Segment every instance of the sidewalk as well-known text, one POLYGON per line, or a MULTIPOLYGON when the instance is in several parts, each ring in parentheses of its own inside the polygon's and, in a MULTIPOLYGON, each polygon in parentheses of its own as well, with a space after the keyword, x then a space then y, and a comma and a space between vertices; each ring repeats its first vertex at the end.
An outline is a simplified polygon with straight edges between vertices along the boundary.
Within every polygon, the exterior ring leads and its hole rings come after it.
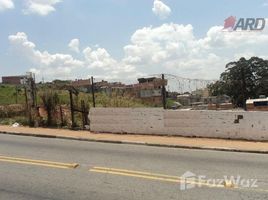
MULTIPOLYGON (((9 126, 0 126, 0 133, 5 134, 40 137, 57 138, 88 141, 102 142, 115 143, 134 144, 154 146, 197 149, 215 150, 224 151, 251 152, 250 153, 268 153, 268 142, 256 142, 236 140, 215 139, 199 138, 173 137, 166 136, 136 135, 115 134, 105 133, 92 133, 88 131, 77 131, 58 129, 38 128, 18 127, 14 128, 9 126)), ((1 134, 0 137, 1 140, 1 134)))

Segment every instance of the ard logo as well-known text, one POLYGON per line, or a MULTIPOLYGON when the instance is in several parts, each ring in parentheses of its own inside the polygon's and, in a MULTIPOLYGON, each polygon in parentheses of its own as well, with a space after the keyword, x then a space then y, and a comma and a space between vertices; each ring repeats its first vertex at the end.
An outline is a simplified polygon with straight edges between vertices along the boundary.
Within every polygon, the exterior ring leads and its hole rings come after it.
POLYGON ((224 26, 223 30, 234 31, 261 31, 265 28, 266 22, 265 18, 239 18, 237 21, 236 17, 232 16, 231 16, 224 20, 224 26))

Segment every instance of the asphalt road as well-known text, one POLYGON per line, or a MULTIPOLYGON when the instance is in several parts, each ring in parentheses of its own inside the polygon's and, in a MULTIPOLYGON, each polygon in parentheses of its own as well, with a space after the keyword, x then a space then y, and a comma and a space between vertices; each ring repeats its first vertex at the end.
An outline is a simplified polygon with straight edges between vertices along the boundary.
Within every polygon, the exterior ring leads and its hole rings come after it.
POLYGON ((60 200, 105 200, 148 199, 154 200, 183 199, 204 199, 208 200, 223 199, 229 200, 250 199, 268 199, 268 155, 262 154, 257 154, 181 149, 142 146, 137 145, 114 144, 52 139, 4 135, 0 134, 0 200, 43 200, 47 199, 60 200), (187 171, 203 177, 201 183, 191 179, 187 186, 194 186, 192 189, 181 190, 186 181, 180 177, 187 171), (220 183, 224 176, 240 177, 240 181, 235 185, 225 182, 220 183), (45 161, 64 163, 68 166, 77 163, 78 167, 67 167, 45 161), (249 187, 257 179, 256 187, 249 187), (219 180, 215 186, 213 182, 215 178, 219 180))

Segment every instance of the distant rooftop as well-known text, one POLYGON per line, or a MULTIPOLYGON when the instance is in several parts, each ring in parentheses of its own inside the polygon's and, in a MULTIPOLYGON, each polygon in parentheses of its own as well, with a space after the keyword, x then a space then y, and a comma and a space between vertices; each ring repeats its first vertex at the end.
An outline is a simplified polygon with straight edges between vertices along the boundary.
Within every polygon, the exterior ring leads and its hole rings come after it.
POLYGON ((148 78, 140 78, 138 79, 139 83, 143 83, 150 82, 156 79, 156 77, 152 77, 148 78))

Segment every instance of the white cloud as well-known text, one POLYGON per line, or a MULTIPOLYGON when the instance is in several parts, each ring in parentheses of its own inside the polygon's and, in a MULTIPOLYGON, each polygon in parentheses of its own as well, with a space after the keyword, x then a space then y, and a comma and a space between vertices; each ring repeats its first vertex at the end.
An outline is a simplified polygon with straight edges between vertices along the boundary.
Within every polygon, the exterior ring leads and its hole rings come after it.
POLYGON ((81 52, 80 51, 79 46, 80 46, 80 42, 79 39, 72 39, 69 43, 68 45, 69 49, 77 53, 81 52))
POLYGON ((153 13, 159 17, 161 18, 159 19, 165 19, 170 15, 171 11, 170 7, 169 7, 160 0, 154 0, 153 7, 152 9, 153 13))
POLYGON ((59 79, 66 79, 85 78, 91 75, 102 78, 111 80, 112 79, 114 80, 123 77, 126 79, 130 78, 134 79, 139 75, 135 70, 135 66, 130 66, 126 64, 123 64, 115 59, 110 55, 106 49, 98 47, 93 50, 89 47, 88 47, 83 50, 84 58, 83 60, 74 59, 71 55, 58 53, 52 54, 46 51, 41 51, 37 49, 35 44, 28 40, 28 36, 23 32, 18 32, 17 34, 9 36, 9 41, 11 45, 12 49, 17 55, 22 56, 25 60, 29 62, 31 66, 29 70, 35 73, 39 76, 44 76, 46 80, 59 79))
POLYGON ((85 48, 82 52, 83 58, 79 60, 74 59, 71 55, 65 54, 51 54, 46 51, 37 50, 35 44, 29 41, 25 33, 18 33, 9 37, 12 47, 19 49, 22 55, 30 60, 36 71, 51 77, 59 78, 63 75, 75 77, 87 77, 87 75, 93 75, 100 78, 117 80, 134 79, 141 76, 148 75, 165 73, 177 75, 188 78, 217 79, 221 73, 225 70, 225 66, 228 62, 236 60, 241 57, 259 56, 267 59, 268 51, 268 32, 266 28, 263 32, 224 32, 222 26, 214 26, 209 29, 204 37, 198 38, 194 36, 194 30, 192 25, 182 25, 171 23, 167 23, 157 27, 146 27, 136 30, 131 37, 129 44, 123 47, 124 55, 119 59, 112 56, 107 49, 95 46, 85 48))
POLYGON ((14 4, 12 0, 0 0, 0 11, 2 11, 8 9, 13 9, 14 8, 14 4))
POLYGON ((56 10, 55 7, 55 5, 63 1, 61 0, 26 0, 26 8, 23 10, 24 14, 35 14, 43 16, 45 16, 56 10))
POLYGON ((103 48, 98 48, 95 50, 93 50, 89 47, 88 47, 83 51, 86 61, 86 62, 89 68, 100 68, 104 70, 112 70, 115 65, 117 65, 117 61, 113 59, 109 53, 103 48))
POLYGON ((104 78, 108 80, 114 79, 122 79, 120 80, 127 79, 134 79, 141 74, 136 70, 135 66, 129 65, 119 60, 114 59, 108 52, 107 50, 103 48, 97 47, 97 49, 93 50, 89 47, 88 47, 83 50, 83 52, 85 59, 85 65, 96 77, 100 77, 104 78))
POLYGON ((268 35, 266 31, 262 32, 222 32, 222 26, 214 26, 209 29, 205 37, 201 38, 195 38, 192 25, 181 25, 170 23, 168 24, 164 24, 158 27, 145 27, 136 31, 131 38, 131 44, 124 46, 125 55, 124 62, 133 66, 134 66, 137 71, 149 74, 157 74, 165 72, 191 78, 200 78, 215 79, 219 77, 220 73, 224 71, 225 65, 229 62, 237 59, 237 55, 243 55, 260 56, 268 54, 268 47, 265 45, 268 41, 268 35))
POLYGON ((83 66, 83 62, 75 59, 71 55, 58 53, 54 54, 50 54, 49 52, 45 51, 42 52, 36 49, 36 45, 33 42, 29 41, 27 35, 23 32, 18 32, 17 34, 9 36, 9 41, 15 51, 20 55, 26 58, 30 62, 32 66, 31 71, 33 71, 39 75, 45 76, 51 78, 67 78, 72 76, 73 71, 83 66))

